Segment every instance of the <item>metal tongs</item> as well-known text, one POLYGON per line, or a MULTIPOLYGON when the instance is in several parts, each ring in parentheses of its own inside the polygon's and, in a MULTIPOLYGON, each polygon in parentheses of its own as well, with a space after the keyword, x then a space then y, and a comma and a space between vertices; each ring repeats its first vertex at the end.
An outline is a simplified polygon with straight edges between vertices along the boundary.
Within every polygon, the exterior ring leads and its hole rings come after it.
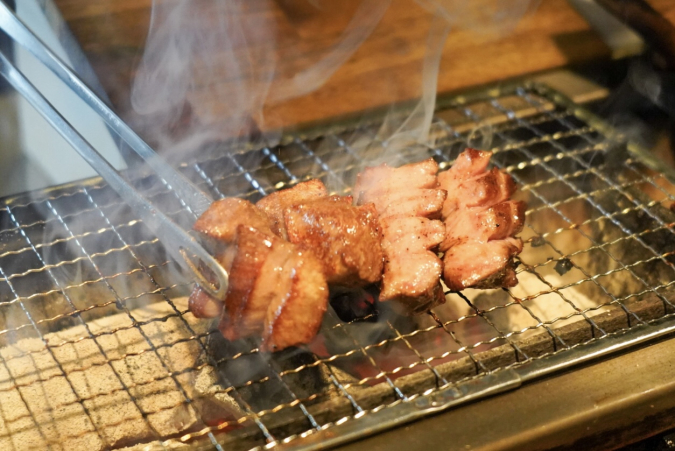
MULTIPOLYGON (((0 73, 66 140, 135 211, 144 223, 155 233, 172 257, 185 268, 193 272, 199 285, 209 293, 219 299, 224 299, 228 284, 228 274, 215 258, 207 252, 195 238, 160 211, 138 191, 130 185, 110 163, 84 139, 7 58, 0 51, 0 73), (209 276, 204 275, 206 271, 212 272, 209 276)), ((0 0, 0 28, 14 41, 29 51, 92 108, 121 139, 126 142, 165 183, 168 188, 173 190, 177 195, 196 216, 201 215, 213 201, 210 197, 165 162, 53 53, 15 15, 4 3, 0 0)))

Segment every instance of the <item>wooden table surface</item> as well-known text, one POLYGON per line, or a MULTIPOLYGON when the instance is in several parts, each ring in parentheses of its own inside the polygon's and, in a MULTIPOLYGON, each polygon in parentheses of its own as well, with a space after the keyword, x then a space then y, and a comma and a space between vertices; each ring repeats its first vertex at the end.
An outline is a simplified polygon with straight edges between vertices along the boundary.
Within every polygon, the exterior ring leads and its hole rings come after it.
MULTIPOLYGON (((242 108, 232 100, 242 96, 242 79, 248 81, 249 91, 243 91, 243 98, 258 96, 263 107, 264 122, 254 114, 254 120, 266 130, 356 113, 367 109, 420 97, 422 67, 432 15, 414 0, 393 0, 371 35, 323 85, 310 94, 287 100, 277 98, 284 82, 297 70, 317 61, 339 37, 359 5, 360 0, 321 1, 313 0, 248 0, 238 3, 237 23, 274 24, 274 28, 264 28, 245 43, 236 42, 230 52, 217 48, 206 61, 193 61, 196 77, 187 96, 192 115, 209 122, 226 123, 234 115, 241 114, 242 108), (265 52, 272 38, 276 38, 276 64, 271 86, 266 99, 249 75, 253 71, 259 76, 272 68, 272 63, 265 52), (231 68, 228 62, 219 60, 234 52, 241 61, 243 50, 250 50, 248 69, 235 74, 210 73, 208 67, 231 68)), ((454 24, 443 49, 437 91, 446 93, 518 76, 610 57, 610 50, 565 0, 542 0, 534 12, 527 13, 510 34, 486 31, 485 20, 491 16, 483 6, 471 17, 454 24), (483 25, 472 25, 475 18, 483 25)), ((133 123, 134 115, 130 105, 130 86, 144 48, 151 15, 151 0, 55 0, 119 112, 133 123)), ((190 15, 200 15, 214 20, 213 1, 195 0, 190 5, 190 15)), ((675 3, 671 0, 649 0, 656 9, 675 23, 675 3)), ((514 0, 482 0, 474 5, 514 3, 514 0)))

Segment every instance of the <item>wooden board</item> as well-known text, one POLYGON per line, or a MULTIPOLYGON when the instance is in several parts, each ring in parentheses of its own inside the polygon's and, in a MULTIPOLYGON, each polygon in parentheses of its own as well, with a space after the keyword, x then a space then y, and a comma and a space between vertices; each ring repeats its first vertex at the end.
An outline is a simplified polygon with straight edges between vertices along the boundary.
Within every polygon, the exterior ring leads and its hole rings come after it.
MULTIPOLYGON (((257 123, 266 130, 335 117, 419 97, 421 73, 431 15, 414 0, 394 0, 371 36, 323 86, 314 92, 296 99, 278 102, 266 101, 264 108, 264 124, 256 118, 257 123)), ((583 19, 563 0, 548 0, 540 3, 536 11, 525 16, 512 33, 505 36, 462 22, 454 26, 444 47, 438 84, 438 92, 458 91, 470 87, 592 60, 610 58, 610 51, 583 19)), ((118 110, 128 119, 133 119, 129 105, 130 84, 142 53, 150 19, 150 0, 55 0, 118 110)), ((239 20, 273 20, 276 25, 277 49, 281 63, 277 63, 274 84, 323 55, 347 25, 360 0, 345 0, 338 2, 309 2, 305 0, 249 0, 241 9, 239 20)), ((197 116, 212 115, 215 122, 227 121, 232 113, 227 107, 231 99, 227 94, 237 93, 242 77, 223 77, 209 83, 197 85, 190 94, 191 113, 197 116)), ((675 5, 670 0, 651 0, 651 4, 671 21, 675 21, 675 5)), ((196 0, 190 4, 194 13, 209 15, 212 2, 196 0)), ((255 51, 260 43, 249 42, 246 49, 255 51)), ((254 66, 268 65, 270 61, 255 61, 254 66)), ((236 51, 243 51, 242 46, 237 46, 236 51)), ((215 54, 215 61, 222 56, 215 54)))

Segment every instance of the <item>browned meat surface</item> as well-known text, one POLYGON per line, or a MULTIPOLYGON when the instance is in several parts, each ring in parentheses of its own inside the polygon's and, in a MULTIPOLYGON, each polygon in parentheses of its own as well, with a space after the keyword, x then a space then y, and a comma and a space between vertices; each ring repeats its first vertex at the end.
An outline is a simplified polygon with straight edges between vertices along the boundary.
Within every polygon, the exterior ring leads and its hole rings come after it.
POLYGON ((301 203, 308 200, 325 197, 329 194, 323 184, 320 180, 315 179, 299 183, 293 187, 272 193, 257 202, 256 206, 267 214, 271 222, 271 230, 280 237, 286 238, 283 215, 285 209, 293 205, 301 203))
POLYGON ((309 201, 287 208, 284 213, 285 225, 289 242, 301 243, 307 246, 323 265, 323 270, 329 284, 361 286, 377 282, 381 279, 383 267, 383 254, 381 244, 381 234, 373 204, 368 204, 358 207, 351 205, 351 197, 332 196, 309 201))
POLYGON ((515 238, 506 238, 508 239, 484 242, 478 241, 471 241, 457 245, 447 251, 444 257, 444 280, 449 289, 458 291, 468 287, 483 288, 508 287, 517 285, 513 257, 522 251, 522 240, 515 238))
POLYGON ((409 217, 400 216, 396 217, 384 217, 380 221, 384 237, 382 241, 383 248, 390 250, 399 250, 414 253, 431 249, 438 245, 444 239, 445 233, 445 229, 443 223, 438 220, 432 220, 420 217, 409 217))
POLYGON ((389 195, 376 197, 374 202, 383 217, 392 216, 417 216, 435 218, 439 218, 441 209, 446 197, 446 192, 438 189, 406 189, 398 193, 392 193, 389 195))
MULTIPOLYGON (((230 245, 225 245, 218 249, 216 254, 216 258, 223 268, 229 273, 235 257, 237 253, 237 247, 233 245, 229 244, 230 245)), ((271 233, 268 229, 266 233, 271 233)))
POLYGON ((488 208, 470 208, 460 209, 445 220, 446 231, 446 237, 439 249, 444 251, 458 244, 471 240, 486 242, 492 240, 500 240, 512 236, 523 230, 526 204, 524 202, 506 201, 488 208))
POLYGON ((288 243, 283 243, 284 249, 279 251, 287 255, 283 269, 291 268, 291 272, 280 281, 279 291, 267 309, 264 326, 262 350, 274 351, 311 342, 318 332, 328 303, 328 288, 321 264, 310 251, 304 250, 299 251, 296 247, 288 243))
POLYGON ((380 296, 380 300, 397 300, 409 311, 414 312, 422 311, 444 301, 443 293, 439 282, 442 269, 441 261, 431 250, 443 240, 444 234, 443 224, 439 221, 431 219, 439 216, 447 192, 438 188, 436 175, 438 167, 433 158, 422 162, 405 165, 399 168, 392 168, 384 164, 377 167, 367 168, 358 175, 354 191, 358 204, 372 202, 377 210, 382 228, 382 245, 385 256, 385 263, 380 296))
MULTIPOLYGON (((262 294, 260 289, 256 289, 258 280, 264 280, 259 277, 265 269, 264 266, 269 262, 274 263, 273 259, 268 259, 271 252, 271 233, 263 233, 253 228, 242 225, 238 229, 238 234, 235 246, 236 252, 229 275, 229 286, 225 301, 225 308, 226 314, 221 319, 221 330, 226 338, 231 340, 261 332, 263 319, 267 308, 274 294, 262 294)), ((272 275, 276 274, 272 266, 272 275)))
POLYGON ((444 302, 444 296, 442 288, 439 282, 442 270, 441 260, 432 252, 420 252, 411 254, 399 253, 392 255, 385 264, 385 268, 380 296, 380 300, 395 300, 402 304, 408 313, 418 313, 444 302))
POLYGON ((278 350, 291 346, 309 342, 317 332, 327 305, 328 289, 321 264, 309 252, 270 233, 263 233, 253 228, 240 225, 235 243, 236 251, 230 273, 230 283, 225 301, 225 311, 219 323, 220 332, 230 340, 251 336, 263 336, 262 348, 268 350, 278 350))
POLYGON ((380 296, 383 299, 396 299, 403 303, 410 312, 415 313, 424 311, 433 306, 443 302, 444 297, 442 288, 439 282, 442 270, 442 262, 435 253, 428 251, 438 245, 444 238, 444 227, 441 221, 418 217, 399 217, 385 217, 381 221, 383 233, 382 245, 385 250, 387 257, 380 296))
POLYGON ((225 198, 212 203, 210 207, 202 214, 194 224, 193 229, 209 236, 224 243, 232 243, 236 237, 237 227, 242 224, 250 226, 263 231, 270 230, 271 222, 265 213, 248 201, 237 198, 225 198))
MULTIPOLYGON (((225 244, 215 251, 218 260, 229 273, 229 288, 224 300, 215 299, 196 286, 189 299, 189 307, 195 316, 205 318, 221 316, 219 327, 225 337, 232 340, 249 336, 263 336, 263 348, 276 350, 310 341, 317 332, 327 305, 328 291, 321 263, 307 251, 301 251, 301 246, 287 242, 275 235, 286 236, 282 211, 298 203, 327 196, 327 192, 321 181, 313 180, 269 196, 259 202, 257 206, 241 199, 229 198, 215 202, 195 223, 194 229, 225 244)), ((353 209, 364 224, 375 223, 373 209, 352 207, 352 197, 334 198, 332 207, 353 209)), ((372 277, 373 268, 368 269, 367 265, 360 269, 366 277, 372 277)))
POLYGON ((489 288, 514 286, 517 282, 513 258, 522 251, 522 242, 513 236, 522 230, 526 205, 522 202, 509 201, 510 196, 515 192, 516 186, 511 176, 496 169, 486 170, 492 153, 468 149, 458 157, 450 169, 438 177, 440 186, 448 191, 448 196, 443 206, 442 215, 445 225, 445 238, 439 249, 444 252, 444 281, 451 290, 459 290, 470 287, 489 288))
MULTIPOLYGON (((497 168, 493 168, 491 171, 478 175, 464 179, 460 179, 458 184, 456 179, 449 179, 439 176, 439 182, 449 193, 447 198, 443 206, 442 214, 444 218, 452 215, 455 211, 470 207, 487 207, 492 206, 509 199, 511 195, 515 192, 516 186, 510 175, 500 172, 497 168), (447 181, 450 183, 443 183, 447 181)), ((441 175, 447 174, 451 169, 441 175)))

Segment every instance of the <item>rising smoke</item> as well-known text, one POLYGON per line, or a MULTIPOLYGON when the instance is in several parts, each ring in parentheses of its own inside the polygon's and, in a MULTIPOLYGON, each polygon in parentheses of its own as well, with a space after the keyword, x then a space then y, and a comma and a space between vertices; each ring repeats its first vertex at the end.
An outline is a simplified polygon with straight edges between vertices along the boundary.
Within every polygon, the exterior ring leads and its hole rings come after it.
MULTIPOLYGON (((131 103, 134 117, 144 134, 161 151, 185 152, 222 137, 246 137, 254 128, 265 129, 265 107, 310 94, 323 86, 353 55, 378 27, 391 4, 391 0, 361 0, 353 10, 351 19, 337 37, 320 35, 308 37, 296 36, 286 28, 294 8, 279 13, 279 4, 299 5, 303 0, 292 2, 230 0, 221 2, 199 2, 199 8, 190 0, 155 1, 147 42, 132 88, 131 103), (309 41, 322 43, 328 39, 332 42, 315 46, 309 55, 302 54, 309 41), (175 132, 180 123, 180 133, 175 132)), ((413 143, 429 144, 429 131, 435 106, 438 75, 445 45, 452 29, 463 29, 500 36, 511 31, 532 5, 531 0, 409 0, 411 8, 424 7, 433 17, 429 22, 424 59, 420 68, 422 75, 419 101, 409 116, 390 115, 384 120, 377 137, 391 150, 413 143)), ((303 6, 312 10, 308 20, 323 20, 325 2, 314 0, 303 6)))

